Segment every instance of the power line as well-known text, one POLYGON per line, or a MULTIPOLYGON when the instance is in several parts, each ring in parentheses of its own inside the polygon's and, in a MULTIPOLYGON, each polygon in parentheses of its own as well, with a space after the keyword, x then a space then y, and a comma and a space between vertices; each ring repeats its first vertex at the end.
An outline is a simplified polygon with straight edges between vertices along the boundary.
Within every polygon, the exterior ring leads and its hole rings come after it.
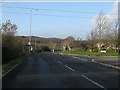
MULTIPOLYGON (((77 13, 90 14, 98 14, 100 13, 92 12, 83 12, 77 11, 65 10, 55 10, 49 9, 37 8, 33 8, 21 7, 17 7, 5 6, 0 6, 0 7, 7 8, 13 8, 24 9, 33 10, 37 10, 50 11, 63 12, 73 13, 77 13)), ((117 14, 109 14, 112 15, 119 15, 117 14)), ((108 14, 106 13, 101 13, 104 14, 108 14)))
MULTIPOLYGON (((6 13, 17 14, 26 14, 30 15, 30 13, 26 13, 14 12, 6 11, 2 11, 2 13, 6 13)), ((51 16, 60 17, 64 17, 59 15, 55 15, 43 14, 33 14, 32 12, 32 15, 36 15, 47 16, 51 16)))
MULTIPOLYGON (((65 17, 72 18, 76 18, 89 19, 95 19, 97 18, 84 17, 72 16, 67 16, 55 15, 45 14, 41 14, 35 13, 37 14, 32 13, 33 16, 34 15, 46 16, 59 17, 65 17)), ((26 13, 14 12, 6 11, 2 11, 2 13, 6 13, 15 14, 25 14, 30 15, 31 13, 26 13)), ((119 19, 115 19, 113 20, 117 20, 119 19)))
MULTIPOLYGON (((65 16, 55 15, 43 14, 33 14, 32 12, 32 15, 36 15, 47 16, 59 17, 63 17, 74 18, 79 18, 92 19, 97 19, 95 18, 83 17, 71 16, 65 16)), ((24 13, 14 12, 6 11, 2 11, 2 13, 6 13, 17 14, 26 14, 30 15, 30 13, 24 13)))
POLYGON ((36 8, 32 8, 22 7, 17 7, 5 6, 0 6, 0 7, 7 8, 14 8, 23 9, 36 10, 43 10, 48 11, 52 11, 54 10, 46 9, 42 9, 38 8, 40 9, 36 8))

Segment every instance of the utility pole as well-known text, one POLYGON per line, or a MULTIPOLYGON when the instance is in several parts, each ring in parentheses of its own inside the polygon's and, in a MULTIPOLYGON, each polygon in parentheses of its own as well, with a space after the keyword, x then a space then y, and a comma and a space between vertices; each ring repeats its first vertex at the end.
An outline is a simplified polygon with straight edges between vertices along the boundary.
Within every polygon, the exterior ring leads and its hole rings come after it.
POLYGON ((36 49, 36 37, 35 39, 35 51, 36 49))
POLYGON ((61 54, 63 51, 63 43, 61 39, 61 54))
POLYGON ((55 48, 55 43, 53 43, 53 53, 55 48))
POLYGON ((29 31, 30 34, 29 39, 29 43, 28 43, 30 47, 29 48, 30 53, 32 51, 31 40, 31 32, 32 20, 32 8, 30 11, 30 33, 29 31))

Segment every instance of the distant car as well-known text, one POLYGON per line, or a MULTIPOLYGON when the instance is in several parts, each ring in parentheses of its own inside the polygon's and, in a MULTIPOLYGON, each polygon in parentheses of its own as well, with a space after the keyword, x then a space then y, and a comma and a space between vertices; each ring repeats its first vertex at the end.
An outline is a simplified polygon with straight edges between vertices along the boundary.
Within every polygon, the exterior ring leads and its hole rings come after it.
POLYGON ((40 48, 42 49, 40 50, 45 51, 51 51, 49 47, 48 46, 44 46, 40 48))
POLYGON ((100 52, 102 53, 106 53, 107 52, 106 49, 101 49, 100 52))
POLYGON ((37 50, 37 52, 42 52, 42 50, 37 50))

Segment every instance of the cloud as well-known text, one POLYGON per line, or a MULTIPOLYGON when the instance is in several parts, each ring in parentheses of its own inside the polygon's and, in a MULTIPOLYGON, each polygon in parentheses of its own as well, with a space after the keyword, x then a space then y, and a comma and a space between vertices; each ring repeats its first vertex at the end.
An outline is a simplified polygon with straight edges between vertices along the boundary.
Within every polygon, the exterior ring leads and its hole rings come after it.
POLYGON ((98 15, 98 14, 94 16, 93 19, 90 19, 91 24, 94 25, 95 25, 96 19, 95 19, 98 15))
POLYGON ((110 19, 112 21, 114 21, 118 19, 118 1, 116 1, 113 5, 110 13, 105 15, 107 16, 106 17, 110 19))
MULTIPOLYGON (((118 1, 115 1, 112 6, 112 8, 110 12, 104 15, 108 18, 109 22, 114 22, 112 21, 118 20, 118 1)), ((95 25, 95 19, 94 18, 96 18, 97 18, 98 14, 93 17, 93 19, 90 20, 91 24, 95 25)), ((103 11, 103 13, 104 13, 104 12, 103 11)))

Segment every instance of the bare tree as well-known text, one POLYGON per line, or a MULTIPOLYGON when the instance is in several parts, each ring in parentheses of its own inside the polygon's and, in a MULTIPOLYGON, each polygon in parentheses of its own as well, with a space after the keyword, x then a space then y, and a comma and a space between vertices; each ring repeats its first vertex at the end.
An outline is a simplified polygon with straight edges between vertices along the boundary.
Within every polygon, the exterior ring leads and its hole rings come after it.
POLYGON ((89 33, 87 38, 88 42, 88 46, 91 52, 95 50, 94 49, 96 45, 98 40, 98 35, 97 37, 98 34, 96 29, 94 29, 89 32, 91 33, 89 33))
POLYGON ((73 36, 69 36, 65 39, 64 40, 64 45, 67 49, 68 47, 68 50, 71 50, 71 46, 72 47, 75 40, 73 36))
POLYGON ((118 24, 118 54, 120 54, 120 24, 118 24))
POLYGON ((6 22, 2 24, 2 29, 1 27, 2 33, 3 34, 9 34, 14 35, 16 33, 17 27, 16 25, 11 23, 9 19, 7 22, 6 20, 6 22))
POLYGON ((94 29, 90 31, 89 36, 88 35, 89 48, 94 48, 95 45, 97 45, 98 49, 99 52, 102 48, 111 49, 109 48, 114 49, 115 49, 115 53, 117 51, 118 45, 118 26, 119 28, 118 22, 114 21, 110 22, 108 18, 102 13, 102 10, 96 19, 95 23, 95 27, 94 29))
POLYGON ((108 33, 110 29, 110 24, 108 18, 104 15, 102 11, 101 11, 99 15, 97 17, 95 21, 95 28, 94 29, 90 31, 90 35, 89 38, 92 45, 92 48, 96 43, 98 47, 99 52, 105 40, 106 33, 108 33))
POLYGON ((118 40, 119 42, 118 35, 118 30, 119 26, 118 22, 113 22, 113 24, 111 28, 111 32, 109 33, 110 34, 105 36, 109 36, 107 38, 110 43, 113 44, 114 50, 115 48, 115 53, 117 53, 118 45, 118 40))

